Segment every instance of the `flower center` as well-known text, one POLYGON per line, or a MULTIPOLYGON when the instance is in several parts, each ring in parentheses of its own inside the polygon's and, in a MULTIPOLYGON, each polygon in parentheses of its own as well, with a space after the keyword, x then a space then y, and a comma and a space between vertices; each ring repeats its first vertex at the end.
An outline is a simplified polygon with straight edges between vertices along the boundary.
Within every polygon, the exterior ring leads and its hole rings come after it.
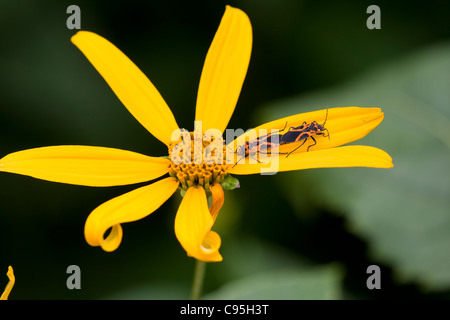
POLYGON ((232 166, 226 163, 226 147, 223 143, 223 139, 211 137, 208 142, 204 140, 202 135, 195 132, 189 132, 185 131, 178 142, 174 142, 170 143, 168 148, 169 152, 169 157, 172 162, 169 166, 169 172, 170 176, 175 177, 179 180, 183 190, 187 190, 190 186, 198 185, 202 186, 206 191, 210 191, 210 186, 216 183, 222 183, 225 178, 228 174, 228 169, 232 166))

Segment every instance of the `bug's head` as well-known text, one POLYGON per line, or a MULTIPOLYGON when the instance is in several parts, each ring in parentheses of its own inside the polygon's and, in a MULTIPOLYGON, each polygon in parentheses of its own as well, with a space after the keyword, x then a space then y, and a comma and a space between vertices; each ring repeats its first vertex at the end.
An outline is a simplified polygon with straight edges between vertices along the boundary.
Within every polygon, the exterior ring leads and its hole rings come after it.
POLYGON ((326 130, 323 124, 317 124, 317 128, 318 134, 321 133, 321 132, 326 130))

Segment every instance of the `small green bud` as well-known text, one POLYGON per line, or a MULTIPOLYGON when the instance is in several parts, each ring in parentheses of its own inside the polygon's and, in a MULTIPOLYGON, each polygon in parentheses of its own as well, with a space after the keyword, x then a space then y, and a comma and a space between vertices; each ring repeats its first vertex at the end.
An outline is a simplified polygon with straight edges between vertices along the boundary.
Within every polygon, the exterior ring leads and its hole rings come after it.
POLYGON ((238 179, 229 174, 225 176, 224 180, 220 183, 223 189, 228 190, 233 190, 240 187, 240 184, 238 179))

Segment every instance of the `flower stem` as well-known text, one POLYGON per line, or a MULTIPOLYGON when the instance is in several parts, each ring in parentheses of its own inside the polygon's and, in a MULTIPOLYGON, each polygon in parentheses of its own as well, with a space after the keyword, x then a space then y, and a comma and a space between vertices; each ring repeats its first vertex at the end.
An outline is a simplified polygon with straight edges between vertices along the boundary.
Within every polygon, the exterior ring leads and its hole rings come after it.
POLYGON ((194 273, 193 283, 191 291, 191 300, 196 300, 200 299, 203 284, 204 280, 206 266, 206 262, 198 260, 196 260, 195 268, 194 273))

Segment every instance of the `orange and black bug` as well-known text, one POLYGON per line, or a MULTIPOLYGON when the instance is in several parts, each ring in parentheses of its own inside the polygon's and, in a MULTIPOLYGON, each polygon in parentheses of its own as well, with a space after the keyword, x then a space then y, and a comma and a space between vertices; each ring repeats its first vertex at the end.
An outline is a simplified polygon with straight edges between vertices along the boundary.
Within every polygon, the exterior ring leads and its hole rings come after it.
POLYGON ((285 144, 298 142, 304 140, 301 144, 293 150, 288 153, 286 157, 287 157, 299 148, 310 138, 315 142, 307 147, 307 151, 309 151, 309 148, 317 144, 317 142, 314 137, 314 135, 322 135, 330 139, 329 131, 325 126, 327 120, 328 114, 328 110, 327 108, 325 120, 323 124, 320 124, 315 121, 308 123, 304 120, 303 124, 297 127, 290 127, 287 132, 282 135, 281 139, 280 144, 285 144), (326 131, 327 135, 324 135, 326 131))
MULTIPOLYGON (((260 163, 262 162, 252 156, 258 152, 265 151, 266 153, 273 148, 279 146, 282 140, 282 135, 277 133, 276 134, 271 133, 258 137, 250 141, 245 141, 244 145, 239 145, 235 153, 240 157, 239 159, 233 167, 237 165, 241 160, 248 156, 260 163)), ((286 127, 287 123, 286 123, 284 128, 278 131, 283 131, 286 127)))

